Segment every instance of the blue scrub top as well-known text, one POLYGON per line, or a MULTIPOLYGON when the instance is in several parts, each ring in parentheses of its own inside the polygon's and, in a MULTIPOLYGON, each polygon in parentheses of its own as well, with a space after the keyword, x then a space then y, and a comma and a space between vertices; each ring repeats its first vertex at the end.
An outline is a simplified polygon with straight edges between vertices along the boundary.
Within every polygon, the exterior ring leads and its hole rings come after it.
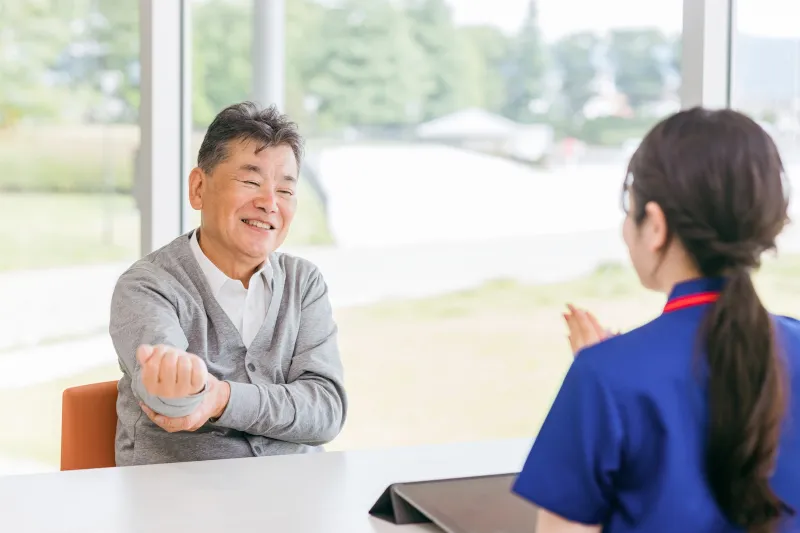
MULTIPOLYGON (((583 350, 574 360, 513 489, 517 494, 543 508, 574 522, 603 525, 603 532, 707 532, 722 533, 742 531, 729 523, 717 506, 704 477, 704 460, 708 413, 705 384, 698 379, 695 348, 699 326, 709 303, 665 313, 647 325, 583 350)), ((785 353, 790 390, 789 403, 772 487, 783 501, 800 513, 800 424, 792 421, 800 411, 800 322, 786 317, 775 317, 779 340, 785 353)), ((701 279, 676 285, 669 299, 721 290, 722 279, 701 279)), ((781 531, 800 531, 800 519, 789 518, 781 531)))

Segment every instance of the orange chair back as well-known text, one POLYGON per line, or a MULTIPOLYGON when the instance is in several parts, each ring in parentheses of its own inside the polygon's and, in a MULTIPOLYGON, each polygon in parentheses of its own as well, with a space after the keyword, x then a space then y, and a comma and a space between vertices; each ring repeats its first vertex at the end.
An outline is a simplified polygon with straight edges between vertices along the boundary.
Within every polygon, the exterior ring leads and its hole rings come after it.
POLYGON ((62 401, 61 466, 61 471, 110 467, 115 467, 115 438, 117 419, 116 405, 117 397, 117 380, 69 388, 63 392, 62 401))

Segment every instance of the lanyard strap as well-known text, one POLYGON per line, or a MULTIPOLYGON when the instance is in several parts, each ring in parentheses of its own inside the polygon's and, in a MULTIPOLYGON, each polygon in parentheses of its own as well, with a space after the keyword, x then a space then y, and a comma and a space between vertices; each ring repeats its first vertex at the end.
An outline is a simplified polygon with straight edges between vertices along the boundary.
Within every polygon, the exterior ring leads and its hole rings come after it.
POLYGON ((679 297, 668 301, 664 308, 664 313, 666 313, 697 306, 715 302, 719 297, 719 292, 703 292, 679 297))

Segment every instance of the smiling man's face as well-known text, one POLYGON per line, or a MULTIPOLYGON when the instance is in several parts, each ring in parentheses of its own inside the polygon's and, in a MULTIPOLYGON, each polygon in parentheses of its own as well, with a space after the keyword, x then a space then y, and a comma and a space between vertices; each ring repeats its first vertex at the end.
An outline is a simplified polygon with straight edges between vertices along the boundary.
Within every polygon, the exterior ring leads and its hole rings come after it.
POLYGON ((201 245, 206 253, 209 246, 226 255, 221 260, 226 263, 233 262, 234 270, 239 271, 244 268, 254 268, 262 263, 284 242, 296 211, 297 199, 298 166, 294 153, 289 145, 278 145, 261 149, 255 141, 230 141, 227 147, 227 156, 208 174, 198 168, 193 170, 190 180, 190 200, 193 207, 200 210, 202 215, 201 232, 201 245))

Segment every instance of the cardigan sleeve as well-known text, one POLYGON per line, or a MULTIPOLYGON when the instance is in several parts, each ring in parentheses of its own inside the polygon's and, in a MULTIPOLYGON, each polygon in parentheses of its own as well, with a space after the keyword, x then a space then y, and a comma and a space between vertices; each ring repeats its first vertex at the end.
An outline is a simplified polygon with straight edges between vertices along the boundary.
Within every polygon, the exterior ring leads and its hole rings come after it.
POLYGON ((170 417, 181 417, 192 413, 202 401, 206 389, 186 398, 163 398, 149 393, 142 384, 140 366, 136 358, 136 352, 139 346, 143 344, 172 346, 181 350, 187 350, 188 340, 180 325, 176 308, 171 299, 169 289, 148 266, 134 266, 122 275, 116 284, 111 303, 109 332, 122 370, 130 379, 134 396, 155 412, 170 417))

